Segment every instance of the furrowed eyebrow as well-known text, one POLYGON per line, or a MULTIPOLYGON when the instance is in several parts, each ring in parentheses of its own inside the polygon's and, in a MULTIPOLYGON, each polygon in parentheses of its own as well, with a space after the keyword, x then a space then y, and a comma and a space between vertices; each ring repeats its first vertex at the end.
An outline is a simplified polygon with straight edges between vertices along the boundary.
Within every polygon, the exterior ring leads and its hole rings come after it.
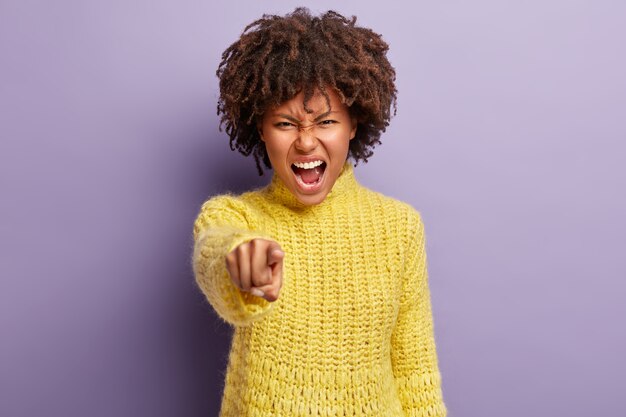
POLYGON ((330 111, 324 112, 326 113, 321 114, 314 119, 314 122, 316 122, 326 117, 335 112, 328 110, 330 111))
POLYGON ((283 114, 276 114, 274 115, 283 118, 284 118, 295 123, 301 123, 299 122, 301 121, 296 118, 289 115, 283 114))
MULTIPOLYGON (((280 113, 282 114, 275 114, 275 116, 281 117, 286 119, 295 123, 300 123, 302 122, 298 119, 290 115, 280 113)), ((314 120, 314 122, 316 122, 330 115, 330 114, 337 113, 336 111, 330 111, 330 110, 317 116, 314 120)))

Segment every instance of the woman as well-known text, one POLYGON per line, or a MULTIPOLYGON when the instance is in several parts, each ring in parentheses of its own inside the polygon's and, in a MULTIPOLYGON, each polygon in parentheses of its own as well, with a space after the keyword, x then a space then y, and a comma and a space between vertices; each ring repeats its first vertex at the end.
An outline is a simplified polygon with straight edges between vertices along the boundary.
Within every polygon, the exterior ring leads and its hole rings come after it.
POLYGON ((285 16, 265 16, 246 27, 242 36, 225 51, 217 73, 220 80, 219 110, 233 149, 255 157, 260 174, 263 166, 275 170, 268 186, 238 195, 217 195, 204 203, 194 225, 195 248, 193 258, 196 281, 218 314, 235 327, 220 416, 446 416, 435 345, 426 262, 424 229, 419 213, 410 205, 365 188, 356 181, 350 159, 366 162, 389 122, 396 98, 395 71, 386 58, 387 46, 381 36, 332 11, 315 18, 303 7, 285 16))

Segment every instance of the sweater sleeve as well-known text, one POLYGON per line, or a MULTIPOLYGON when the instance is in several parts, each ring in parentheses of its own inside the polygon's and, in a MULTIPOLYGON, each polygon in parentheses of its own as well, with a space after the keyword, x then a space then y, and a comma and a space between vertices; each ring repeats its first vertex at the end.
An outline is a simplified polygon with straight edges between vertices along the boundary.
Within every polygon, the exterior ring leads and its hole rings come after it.
POLYGON ((226 268, 225 257, 228 253, 239 245, 255 238, 270 238, 263 233, 252 229, 243 203, 230 196, 216 196, 204 203, 194 223, 193 231, 194 247, 192 262, 196 282, 207 299, 221 318, 232 325, 239 326, 247 326, 266 315, 272 308, 273 304, 262 298, 240 290, 234 285, 226 268))
POLYGON ((443 398, 434 335, 434 331, 426 259, 424 227, 419 213, 413 209, 408 216, 407 238, 404 269, 404 290, 401 300, 396 326, 392 335, 392 365, 402 406, 407 417, 446 417, 447 411, 443 398))

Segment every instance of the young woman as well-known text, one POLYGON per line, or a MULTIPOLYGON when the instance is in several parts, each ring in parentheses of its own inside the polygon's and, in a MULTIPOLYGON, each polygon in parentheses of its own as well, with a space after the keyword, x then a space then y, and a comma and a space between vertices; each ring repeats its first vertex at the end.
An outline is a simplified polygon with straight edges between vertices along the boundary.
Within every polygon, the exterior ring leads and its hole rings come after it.
POLYGON ((409 205, 363 187, 355 178, 351 161, 367 161, 389 122, 396 98, 395 71, 386 58, 388 46, 373 30, 357 26, 354 21, 331 11, 317 17, 300 7, 286 16, 265 16, 246 27, 242 36, 225 51, 219 68, 220 94, 218 108, 233 148, 255 158, 260 174, 263 166, 274 169, 269 185, 238 195, 217 195, 205 201, 195 222, 193 265, 198 285, 218 314, 235 327, 221 408, 221 417, 264 416, 446 416, 435 345, 426 260, 424 229, 419 212, 409 205))

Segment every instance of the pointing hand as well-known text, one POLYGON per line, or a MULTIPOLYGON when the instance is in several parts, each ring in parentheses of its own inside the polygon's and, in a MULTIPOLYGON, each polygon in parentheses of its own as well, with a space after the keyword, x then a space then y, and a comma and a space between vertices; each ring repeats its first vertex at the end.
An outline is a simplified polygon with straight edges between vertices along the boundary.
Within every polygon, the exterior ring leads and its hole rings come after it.
POLYGON ((226 268, 234 284, 241 290, 263 298, 271 302, 276 301, 282 286, 282 277, 284 253, 277 242, 265 239, 257 238, 238 246, 226 255, 226 268))

